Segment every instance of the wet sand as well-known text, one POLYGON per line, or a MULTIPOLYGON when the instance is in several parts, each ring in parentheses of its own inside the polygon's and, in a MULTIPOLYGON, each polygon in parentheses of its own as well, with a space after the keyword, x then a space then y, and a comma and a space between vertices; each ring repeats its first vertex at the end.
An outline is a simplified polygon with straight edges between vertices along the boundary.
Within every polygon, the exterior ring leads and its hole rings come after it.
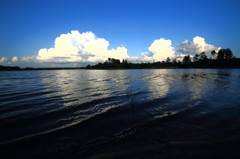
POLYGON ((14 143, 10 145, 1 146, 0 154, 6 157, 45 158, 87 158, 91 159, 114 158, 240 158, 240 133, 239 120, 238 118, 234 118, 217 122, 214 116, 214 114, 195 118, 189 118, 188 112, 184 112, 176 115, 170 115, 167 117, 143 123, 135 127, 114 135, 106 136, 101 136, 100 134, 95 138, 89 138, 85 136, 87 138, 78 137, 77 133, 82 135, 82 128, 77 126, 57 132, 52 133, 28 140, 14 143))

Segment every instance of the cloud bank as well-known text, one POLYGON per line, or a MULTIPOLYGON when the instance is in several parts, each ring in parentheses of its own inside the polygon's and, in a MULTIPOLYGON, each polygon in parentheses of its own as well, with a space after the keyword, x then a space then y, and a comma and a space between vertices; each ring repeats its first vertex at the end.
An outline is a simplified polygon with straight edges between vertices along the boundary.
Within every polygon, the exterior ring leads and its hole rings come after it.
POLYGON ((0 60, 0 64, 3 63, 4 63, 8 60, 7 57, 1 57, 0 60))
POLYGON ((181 43, 178 47, 176 51, 180 53, 181 54, 191 54, 189 55, 199 54, 203 52, 207 53, 205 54, 209 56, 211 55, 211 51, 216 50, 214 51, 218 51, 220 48, 221 47, 217 47, 213 45, 209 44, 206 43, 204 38, 197 36, 195 37, 194 37, 192 42, 190 42, 187 40, 185 40, 182 44, 181 43))
POLYGON ((90 32, 83 33, 79 33, 79 31, 71 31, 71 33, 61 35, 55 39, 55 43, 54 48, 47 49, 47 48, 40 49, 36 58, 40 61, 43 62, 100 62, 105 60, 109 57, 111 58, 124 59, 128 59, 129 57, 128 52, 126 48, 122 46, 115 49, 109 49, 109 45, 110 45, 108 41, 102 38, 98 38, 94 33, 90 32))
POLYGON ((141 53, 142 57, 137 57, 129 56, 127 48, 123 46, 119 46, 114 49, 109 49, 110 43, 106 39, 97 37, 94 33, 90 32, 85 32, 81 33, 76 30, 66 34, 62 34, 58 37, 55 40, 53 48, 44 48, 40 49, 36 55, 28 57, 13 57, 8 59, 7 57, 0 57, 0 65, 16 65, 24 67, 28 66, 33 67, 71 67, 82 66, 99 62, 104 62, 107 58, 126 59, 133 62, 140 62, 165 61, 167 57, 172 58, 181 58, 186 55, 194 56, 192 55, 197 54, 202 52, 206 52, 209 57, 212 50, 218 51, 221 48, 215 46, 211 44, 207 44, 204 38, 198 36, 194 37, 192 42, 187 40, 184 41, 179 45, 175 47, 172 46, 172 41, 169 39, 160 38, 153 41, 148 48, 148 51, 141 53))

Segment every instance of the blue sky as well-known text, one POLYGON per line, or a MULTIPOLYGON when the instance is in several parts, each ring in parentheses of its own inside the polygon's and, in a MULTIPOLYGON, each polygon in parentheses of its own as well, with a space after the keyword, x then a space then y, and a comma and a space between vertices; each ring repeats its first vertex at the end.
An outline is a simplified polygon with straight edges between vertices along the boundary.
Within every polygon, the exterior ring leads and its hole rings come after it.
POLYGON ((185 40, 193 41, 193 38, 197 36, 204 38, 206 43, 219 47, 232 49, 234 55, 240 57, 240 47, 239 43, 240 39, 240 0, 203 0, 199 1, 191 0, 64 0, 5 0, 0 0, 0 18, 1 22, 0 29, 0 57, 6 57, 9 59, 13 57, 27 57, 37 55, 40 49, 45 48, 53 48, 55 39, 61 35, 69 33, 73 30, 77 30, 81 33, 92 31, 97 37, 106 39, 110 44, 109 49, 115 49, 120 46, 127 48, 128 56, 135 56, 141 58, 141 52, 148 52, 153 41, 162 38, 171 40, 171 44, 175 49, 185 40))

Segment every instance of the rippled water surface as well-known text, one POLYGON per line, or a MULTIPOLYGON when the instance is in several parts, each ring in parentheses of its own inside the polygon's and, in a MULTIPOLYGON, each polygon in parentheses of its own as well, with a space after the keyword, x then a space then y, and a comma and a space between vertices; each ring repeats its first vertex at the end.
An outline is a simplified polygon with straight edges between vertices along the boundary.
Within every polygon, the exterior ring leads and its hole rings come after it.
MULTIPOLYGON (((240 112, 240 70, 210 69, 158 69, 154 70, 53 70, 31 71, 0 71, 0 143, 2 144, 65 129, 84 123, 86 125, 94 123, 97 126, 95 130, 96 134, 111 134, 118 133, 145 122, 178 114, 182 112, 189 111, 188 116, 193 118, 213 114, 216 119, 221 120, 239 118, 240 112)), ((86 130, 89 127, 85 126, 86 130)))

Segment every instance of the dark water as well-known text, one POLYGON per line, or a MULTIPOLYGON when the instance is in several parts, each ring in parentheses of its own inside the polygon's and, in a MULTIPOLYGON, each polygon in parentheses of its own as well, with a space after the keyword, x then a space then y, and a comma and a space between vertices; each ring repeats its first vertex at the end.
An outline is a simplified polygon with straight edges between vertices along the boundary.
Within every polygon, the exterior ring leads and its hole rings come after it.
MULTIPOLYGON (((0 143, 1 145, 51 133, 70 129, 73 127, 80 127, 76 136, 88 140, 92 140, 98 137, 118 134, 149 121, 152 121, 178 115, 187 116, 189 120, 204 117, 202 122, 207 124, 222 122, 226 121, 231 123, 231 128, 235 129, 239 128, 240 114, 240 69, 157 69, 155 70, 65 70, 31 71, 4 71, 0 72, 0 143)), ((233 136, 237 134, 229 134, 233 136)))

